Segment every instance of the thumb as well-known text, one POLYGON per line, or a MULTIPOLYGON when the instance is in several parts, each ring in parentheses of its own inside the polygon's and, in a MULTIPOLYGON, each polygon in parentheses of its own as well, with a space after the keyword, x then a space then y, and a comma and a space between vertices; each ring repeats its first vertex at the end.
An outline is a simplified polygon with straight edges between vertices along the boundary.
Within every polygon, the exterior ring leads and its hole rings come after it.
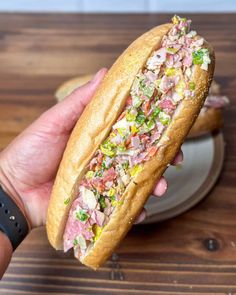
POLYGON ((70 132, 81 115, 83 111, 86 106, 90 101, 99 85, 103 79, 107 71, 107 68, 103 68, 97 72, 91 81, 73 91, 68 97, 61 102, 57 104, 41 115, 37 121, 32 125, 36 124, 37 126, 46 127, 48 131, 53 130, 57 132, 57 134, 66 133, 70 132))

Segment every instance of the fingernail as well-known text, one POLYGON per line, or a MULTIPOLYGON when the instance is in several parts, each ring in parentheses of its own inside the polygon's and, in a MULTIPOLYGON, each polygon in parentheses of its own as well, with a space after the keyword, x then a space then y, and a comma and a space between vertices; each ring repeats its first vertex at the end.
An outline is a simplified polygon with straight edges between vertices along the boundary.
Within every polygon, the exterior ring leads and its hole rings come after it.
POLYGON ((167 190, 168 185, 166 179, 163 177, 161 177, 161 178, 157 184, 155 188, 153 193, 158 197, 160 197, 165 194, 165 193, 167 190))
POLYGON ((91 83, 96 83, 101 74, 101 72, 105 71, 107 69, 103 68, 99 70, 93 77, 90 82, 91 83))
POLYGON ((136 224, 140 223, 145 220, 147 213, 145 208, 144 207, 142 211, 135 221, 134 224, 136 224))

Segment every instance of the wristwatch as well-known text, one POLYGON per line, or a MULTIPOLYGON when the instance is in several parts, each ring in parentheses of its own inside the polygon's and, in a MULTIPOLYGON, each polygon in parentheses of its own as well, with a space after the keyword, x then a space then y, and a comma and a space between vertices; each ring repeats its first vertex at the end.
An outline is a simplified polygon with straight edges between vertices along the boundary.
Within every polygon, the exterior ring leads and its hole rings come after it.
POLYGON ((18 246, 24 239, 28 233, 29 232, 29 228, 28 223, 25 216, 24 215, 12 199, 2 188, 0 185, 0 231, 1 231, 6 234, 6 235, 9 239, 11 242, 14 251, 18 246))

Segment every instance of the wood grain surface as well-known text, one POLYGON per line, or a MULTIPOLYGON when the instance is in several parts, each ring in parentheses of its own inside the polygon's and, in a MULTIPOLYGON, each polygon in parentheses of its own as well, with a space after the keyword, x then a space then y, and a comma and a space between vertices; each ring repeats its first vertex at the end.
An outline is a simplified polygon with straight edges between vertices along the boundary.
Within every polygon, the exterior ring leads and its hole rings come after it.
MULTIPOLYGON (((190 211, 171 220, 158 224, 135 226, 114 255, 99 271, 95 272, 83 266, 74 259, 72 255, 54 251, 48 244, 44 228, 34 230, 15 252, 11 263, 0 285, 0 294, 144 294, 236 294, 236 120, 236 98, 235 94, 236 86, 236 16, 232 14, 204 15, 186 15, 193 20, 194 27, 215 47, 217 61, 215 78, 222 86, 222 92, 231 98, 231 105, 225 113, 225 125, 224 132, 226 144, 226 156, 222 173, 216 185, 205 200, 190 211)), ((0 149, 2 149, 21 131, 44 111, 55 103, 53 96, 55 89, 65 80, 75 76, 94 72, 104 66, 109 67, 128 44, 139 35, 155 25, 168 21, 172 15, 98 15, 48 14, 34 15, 0 14, 0 149)))

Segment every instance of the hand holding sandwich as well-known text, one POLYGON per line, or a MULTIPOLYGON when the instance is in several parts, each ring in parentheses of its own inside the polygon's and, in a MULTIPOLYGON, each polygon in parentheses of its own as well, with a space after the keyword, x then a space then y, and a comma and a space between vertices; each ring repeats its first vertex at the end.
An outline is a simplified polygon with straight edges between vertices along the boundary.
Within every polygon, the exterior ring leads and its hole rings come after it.
MULTIPOLYGON (((49 199, 55 175, 68 139, 75 124, 92 97, 95 91, 106 73, 106 69, 101 69, 90 82, 74 91, 66 100, 56 105, 44 113, 31 125, 14 140, 0 155, 0 183, 5 191, 10 195, 26 217, 32 228, 45 224, 46 213, 49 199)), ((9 263, 12 251, 10 243, 5 235, 0 233, 0 278, 9 263)), ((159 196, 163 195, 167 188, 167 184, 164 178, 161 178, 154 191, 155 195, 159 196)), ((173 165, 182 161, 182 152, 177 155, 173 165)), ((141 221, 145 216, 144 210, 136 221, 141 221)))

